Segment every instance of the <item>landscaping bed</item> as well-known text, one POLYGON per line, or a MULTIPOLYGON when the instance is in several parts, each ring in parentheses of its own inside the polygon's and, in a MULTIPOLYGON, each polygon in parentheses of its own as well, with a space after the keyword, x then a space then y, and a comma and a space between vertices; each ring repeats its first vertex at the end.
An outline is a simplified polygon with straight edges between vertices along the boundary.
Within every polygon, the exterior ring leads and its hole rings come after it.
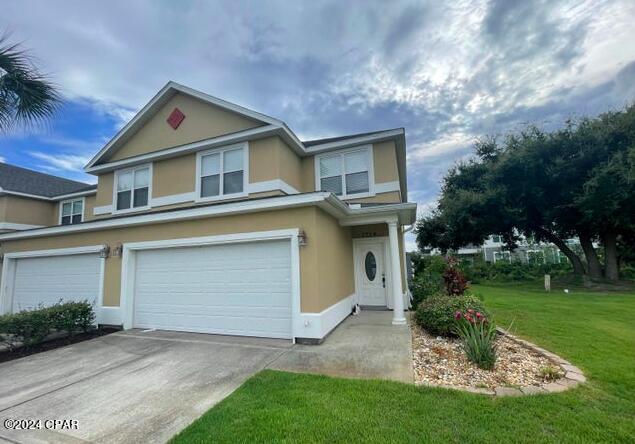
POLYGON ((27 347, 21 347, 11 350, 8 349, 0 350, 0 363, 15 360, 27 356, 81 342, 110 334, 118 331, 118 329, 112 328, 101 328, 70 336, 58 337, 38 344, 27 347))
POLYGON ((415 383, 419 385, 436 385, 473 391, 492 392, 498 387, 510 387, 517 388, 532 387, 539 388, 563 377, 564 373, 558 363, 519 344, 515 340, 500 334, 496 340, 497 359, 494 369, 490 370, 481 369, 467 359, 461 341, 457 338, 450 338, 430 335, 414 324, 412 331, 414 369, 415 373, 415 383))

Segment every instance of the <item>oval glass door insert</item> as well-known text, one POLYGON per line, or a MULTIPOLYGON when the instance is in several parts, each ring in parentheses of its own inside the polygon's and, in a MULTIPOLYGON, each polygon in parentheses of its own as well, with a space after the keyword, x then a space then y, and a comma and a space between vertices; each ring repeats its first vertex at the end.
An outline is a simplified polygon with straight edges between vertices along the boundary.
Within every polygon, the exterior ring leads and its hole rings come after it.
POLYGON ((365 272, 367 277, 369 281, 373 281, 376 277, 377 267, 375 255, 370 251, 366 254, 365 261, 365 272))

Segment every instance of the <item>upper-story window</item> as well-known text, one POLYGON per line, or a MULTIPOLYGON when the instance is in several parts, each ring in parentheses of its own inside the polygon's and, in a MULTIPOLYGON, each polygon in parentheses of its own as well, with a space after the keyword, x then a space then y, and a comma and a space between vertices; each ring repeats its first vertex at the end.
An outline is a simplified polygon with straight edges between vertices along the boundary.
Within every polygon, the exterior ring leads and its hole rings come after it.
POLYGON ((365 147, 360 149, 354 149, 331 154, 331 153, 316 156, 316 174, 317 182, 316 186, 322 191, 328 191, 343 197, 358 197, 371 194, 372 184, 372 168, 371 151, 370 147, 365 147))
POLYGON ((151 169, 149 165, 148 165, 120 171, 116 173, 115 187, 116 191, 116 211, 124 211, 144 208, 148 206, 150 195, 150 191, 151 169))
POLYGON ((84 201, 83 197, 78 199, 68 200, 60 202, 60 225, 68 225, 81 223, 83 220, 83 215, 84 201))
POLYGON ((201 153, 197 156, 197 195, 199 200, 210 200, 243 196, 245 195, 247 176, 246 168, 248 161, 248 155, 245 143, 201 153))

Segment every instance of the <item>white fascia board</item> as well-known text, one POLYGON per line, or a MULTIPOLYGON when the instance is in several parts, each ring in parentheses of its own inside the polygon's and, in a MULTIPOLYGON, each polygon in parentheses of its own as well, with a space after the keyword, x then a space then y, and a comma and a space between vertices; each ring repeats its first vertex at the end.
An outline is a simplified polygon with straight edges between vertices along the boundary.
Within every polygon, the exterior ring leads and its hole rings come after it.
POLYGON ((57 201, 63 200, 71 198, 86 196, 94 194, 96 194, 97 190, 96 188, 94 189, 88 190, 80 192, 66 194, 64 195, 60 195, 52 197, 51 199, 57 201))
POLYGON ((267 125, 203 140, 179 146, 111 162, 92 167, 88 167, 84 170, 88 173, 101 173, 114 170, 120 168, 154 161, 176 156, 229 144, 237 143, 248 140, 255 137, 263 137, 277 132, 279 128, 272 125, 267 125))
POLYGON ((0 230, 25 230, 39 228, 45 227, 43 225, 39 225, 25 224, 18 223, 4 222, 0 222, 0 230))
POLYGON ((370 135, 356 137, 343 140, 316 145, 306 148, 306 152, 309 154, 315 154, 327 151, 349 147, 381 141, 395 137, 400 135, 404 135, 404 129, 400 128, 399 129, 389 130, 370 135))
POLYGON ((34 199, 47 201, 54 202, 70 198, 90 195, 96 193, 96 189, 62 195, 51 197, 30 194, 28 193, 17 192, 8 190, 0 189, 0 194, 15 195, 13 196, 24 197, 34 199))
POLYGON ((4 241, 53 235, 101 230, 102 229, 142 225, 221 216, 232 214, 246 213, 313 205, 323 202, 331 193, 316 192, 306 194, 275 197, 263 199, 257 199, 191 208, 161 213, 149 213, 125 217, 87 222, 75 225, 57 226, 0 235, 0 241, 4 241))

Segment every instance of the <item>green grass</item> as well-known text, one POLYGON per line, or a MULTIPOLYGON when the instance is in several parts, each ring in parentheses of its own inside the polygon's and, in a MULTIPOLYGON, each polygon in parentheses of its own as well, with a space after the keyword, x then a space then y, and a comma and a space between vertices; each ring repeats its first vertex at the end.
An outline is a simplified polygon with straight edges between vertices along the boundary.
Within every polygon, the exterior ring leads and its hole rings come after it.
POLYGON ((560 355, 583 369, 589 379, 589 384, 564 393, 517 398, 494 398, 441 389, 421 388, 393 382, 353 380, 269 371, 261 372, 175 437, 175 443, 210 442, 526 442, 634 442, 635 432, 635 294, 586 292, 576 289, 565 295, 560 289, 546 295, 536 284, 533 289, 527 286, 480 285, 475 288, 482 295, 498 323, 560 355))

